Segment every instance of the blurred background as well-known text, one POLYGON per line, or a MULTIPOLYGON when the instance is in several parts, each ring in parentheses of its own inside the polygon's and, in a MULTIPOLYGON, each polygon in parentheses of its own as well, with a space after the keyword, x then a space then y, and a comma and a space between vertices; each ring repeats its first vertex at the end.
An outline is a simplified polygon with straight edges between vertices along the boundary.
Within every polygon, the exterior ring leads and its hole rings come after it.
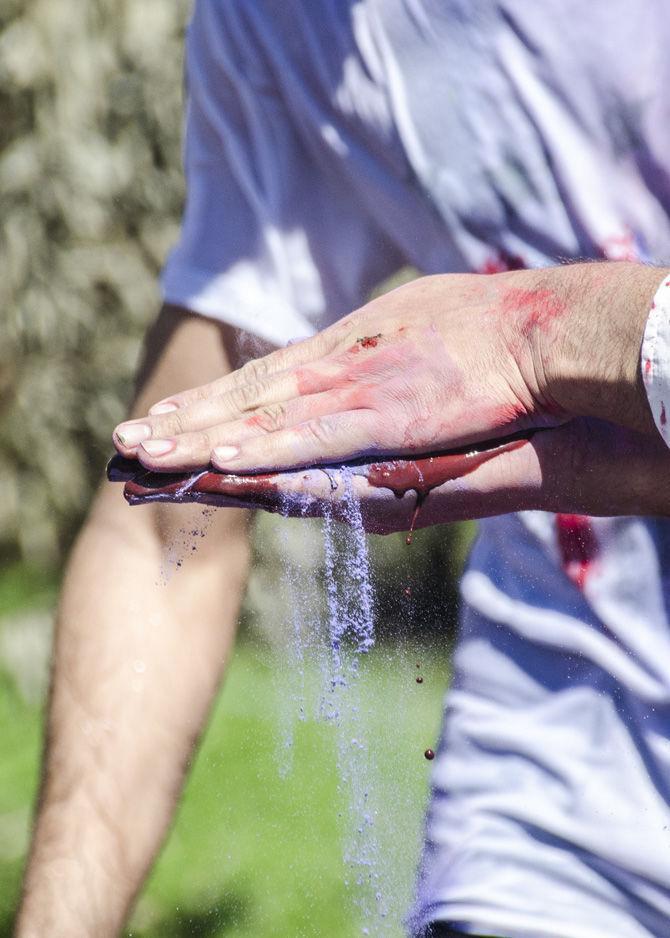
MULTIPOLYGON (((0 936, 10 935, 36 787, 54 605, 65 558, 110 453, 110 430, 125 414, 144 330, 158 310, 157 274, 177 232, 184 191, 180 164, 183 30, 191 7, 187 0, 0 0, 0 486, 0 936)), ((134 936, 360 935, 360 909, 343 854, 349 824, 332 728, 313 717, 296 722, 295 670, 286 651, 295 593, 286 588, 288 561, 320 591, 323 587, 323 534, 319 523, 295 523, 263 515, 255 527, 255 562, 242 620, 242 639, 196 763, 175 828, 127 931, 134 936)), ((377 608, 377 648, 365 663, 360 686, 369 735, 374 738, 380 783, 395 807, 379 837, 399 907, 410 897, 429 778, 422 750, 435 743, 456 615, 456 581, 473 534, 472 526, 456 525, 418 533, 410 549, 402 537, 368 538, 377 608), (415 684, 416 666, 425 681, 415 684)), ((318 698, 318 667, 303 666, 300 677, 318 698)), ((176 545, 165 564, 177 566, 183 545, 176 545)), ((402 934, 397 920, 388 934, 402 934)))

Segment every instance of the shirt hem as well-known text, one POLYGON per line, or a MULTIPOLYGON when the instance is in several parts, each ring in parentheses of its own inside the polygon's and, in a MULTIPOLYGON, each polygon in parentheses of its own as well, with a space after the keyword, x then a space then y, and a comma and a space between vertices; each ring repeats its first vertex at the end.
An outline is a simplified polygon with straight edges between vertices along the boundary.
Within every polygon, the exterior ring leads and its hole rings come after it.
POLYGON ((245 331, 282 348, 291 340, 312 336, 316 330, 313 324, 289 305, 282 302, 261 288, 252 286, 248 283, 235 283, 235 273, 218 274, 172 265, 164 272, 160 280, 161 292, 164 302, 181 306, 193 312, 245 331))

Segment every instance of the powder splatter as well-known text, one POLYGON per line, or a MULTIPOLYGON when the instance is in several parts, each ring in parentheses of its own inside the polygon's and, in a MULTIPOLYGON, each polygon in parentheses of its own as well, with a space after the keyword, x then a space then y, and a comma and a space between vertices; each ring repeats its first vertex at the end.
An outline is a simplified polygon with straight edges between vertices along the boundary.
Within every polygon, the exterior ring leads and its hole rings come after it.
POLYGON ((337 526, 329 515, 324 518, 324 533, 330 655, 330 671, 325 712, 336 727, 338 748, 338 767, 343 788, 350 793, 350 828, 344 847, 345 860, 352 869, 358 893, 357 900, 365 927, 375 922, 375 934, 381 934, 381 924, 388 914, 387 902, 381 887, 380 852, 375 829, 375 818, 380 811, 375 798, 375 782, 379 774, 374 761, 373 751, 362 721, 362 708, 358 690, 359 658, 370 651, 374 644, 374 597, 371 583, 366 540, 359 505, 353 493, 351 474, 345 473, 345 514, 347 527, 337 526), (345 576, 336 576, 340 569, 345 576))
MULTIPOLYGON (((329 512, 323 520, 323 567, 326 607, 322 614, 316 611, 314 598, 317 593, 314 578, 297 569, 297 557, 292 558, 286 541, 284 583, 293 622, 287 654, 291 685, 289 694, 284 693, 289 705, 297 706, 302 720, 306 713, 332 728, 336 748, 339 789, 347 808, 342 847, 345 863, 349 870, 348 885, 360 910, 361 924, 371 934, 382 936, 394 932, 389 910, 397 896, 385 888, 384 857, 377 834, 377 823, 383 806, 379 796, 380 773, 376 763, 375 746, 366 723, 366 706, 361 687, 361 661, 374 646, 374 599, 366 540, 358 502, 353 492, 352 474, 344 472, 344 494, 342 511, 347 523, 339 524, 329 512), (305 685, 305 668, 308 661, 317 666, 321 685, 310 700, 305 685)), ((291 728, 287 725, 282 704, 283 746, 280 755, 280 773, 287 775, 293 743, 291 728)))
POLYGON ((192 523, 178 530, 172 539, 167 545, 160 564, 159 581, 162 585, 166 585, 177 571, 182 568, 187 561, 197 550, 198 542, 205 537, 211 526, 214 513, 212 508, 204 507, 192 523))

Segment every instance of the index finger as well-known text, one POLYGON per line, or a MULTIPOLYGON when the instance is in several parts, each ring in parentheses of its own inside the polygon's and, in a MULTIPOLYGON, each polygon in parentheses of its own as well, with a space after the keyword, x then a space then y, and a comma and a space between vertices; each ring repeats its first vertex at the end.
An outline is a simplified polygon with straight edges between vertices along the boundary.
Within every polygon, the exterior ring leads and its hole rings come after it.
POLYGON ((190 406, 198 402, 228 393, 237 388, 249 385, 259 385, 281 372, 315 361, 335 350, 350 332, 349 316, 320 333, 284 348, 278 349, 260 358, 251 360, 235 371, 219 379, 162 399, 149 409, 149 416, 159 415, 190 406))

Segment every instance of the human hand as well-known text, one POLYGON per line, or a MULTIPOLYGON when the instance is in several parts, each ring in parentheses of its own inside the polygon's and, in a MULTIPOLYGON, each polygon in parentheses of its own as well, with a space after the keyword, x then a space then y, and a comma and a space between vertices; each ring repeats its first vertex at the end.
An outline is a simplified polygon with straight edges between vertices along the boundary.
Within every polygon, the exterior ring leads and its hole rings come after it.
POLYGON ((118 451, 155 471, 187 470, 211 464, 225 471, 239 473, 348 461, 364 455, 415 455, 561 423, 576 415, 598 416, 655 433, 639 381, 639 344, 659 271, 629 264, 586 264, 540 271, 521 271, 491 276, 441 275, 419 279, 369 303, 315 337, 252 362, 230 376, 158 402, 147 417, 118 426, 114 439, 118 451))
POLYGON ((670 514, 670 452, 660 438, 632 432, 598 420, 576 419, 560 427, 485 448, 471 447, 466 452, 374 463, 364 461, 347 466, 304 469, 263 474, 242 475, 205 471, 171 477, 138 469, 136 461, 119 465, 113 478, 126 480, 126 498, 134 505, 156 500, 201 502, 219 507, 235 505, 268 510, 298 517, 329 516, 352 525, 361 521, 367 532, 384 534, 442 523, 529 509, 592 515, 670 514))

